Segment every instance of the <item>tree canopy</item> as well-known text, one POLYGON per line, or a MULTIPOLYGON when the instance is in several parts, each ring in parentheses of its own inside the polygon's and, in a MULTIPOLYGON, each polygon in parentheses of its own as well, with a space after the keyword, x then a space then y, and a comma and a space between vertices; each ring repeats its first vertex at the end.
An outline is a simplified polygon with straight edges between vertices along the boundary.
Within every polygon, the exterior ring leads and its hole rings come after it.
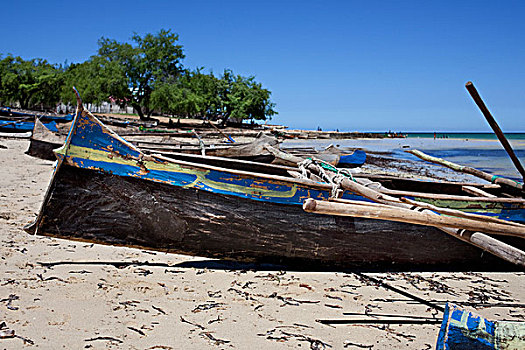
POLYGON ((40 59, 24 60, 20 57, 14 57, 10 55, 0 61, 0 102, 3 104, 10 104, 18 102, 22 108, 26 109, 41 104, 52 104, 59 100, 59 91, 63 81, 63 76, 59 68, 50 64, 46 60, 40 59))
POLYGON ((275 105, 270 99, 271 92, 256 81, 254 76, 246 77, 234 74, 232 70, 226 68, 221 76, 215 76, 213 72, 205 73, 204 68, 190 69, 185 68, 182 62, 185 57, 183 47, 179 42, 179 36, 169 30, 160 30, 157 34, 133 35, 130 42, 121 42, 103 37, 98 42, 99 47, 97 53, 84 62, 62 66, 49 64, 46 60, 38 58, 27 60, 9 55, 0 60, 0 103, 6 105, 19 105, 23 108, 33 108, 40 105, 51 107, 59 103, 74 103, 75 99, 71 87, 76 86, 86 103, 100 104, 105 101, 116 101, 122 105, 131 105, 142 119, 147 119, 154 113, 177 117, 192 117, 208 119, 221 119, 224 123, 230 119, 244 120, 242 119, 264 120, 276 114, 275 105))

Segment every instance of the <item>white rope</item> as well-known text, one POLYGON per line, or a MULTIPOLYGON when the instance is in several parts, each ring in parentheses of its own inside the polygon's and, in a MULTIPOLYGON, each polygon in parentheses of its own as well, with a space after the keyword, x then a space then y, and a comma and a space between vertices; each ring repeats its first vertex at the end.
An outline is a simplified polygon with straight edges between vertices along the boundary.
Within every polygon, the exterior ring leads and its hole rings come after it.
POLYGON ((303 161, 299 163, 298 164, 298 168, 300 169, 301 173, 301 177, 305 179, 309 179, 309 173, 308 169, 307 169, 309 165, 313 164, 313 163, 312 159, 308 158, 303 161))
POLYGON ((307 159, 297 164, 302 174, 301 177, 309 178, 309 173, 308 167, 313 164, 318 165, 319 173, 319 177, 325 182, 332 185, 331 197, 336 198, 340 198, 345 190, 342 190, 341 182, 345 179, 349 178, 349 179, 353 180, 352 174, 346 169, 338 169, 330 164, 321 160, 308 158, 307 159), (328 175, 326 168, 336 170, 336 176, 332 177, 328 175))

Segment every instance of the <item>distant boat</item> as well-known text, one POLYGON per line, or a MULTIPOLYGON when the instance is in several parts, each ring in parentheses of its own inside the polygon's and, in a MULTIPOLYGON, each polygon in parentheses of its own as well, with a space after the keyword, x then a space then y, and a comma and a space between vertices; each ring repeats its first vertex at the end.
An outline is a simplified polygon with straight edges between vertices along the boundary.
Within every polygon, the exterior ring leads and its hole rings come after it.
MULTIPOLYGON (((34 127, 35 123, 34 121, 26 121, 6 120, 0 119, 0 131, 11 132, 23 132, 32 131, 34 127)), ((49 122, 41 123, 49 130, 54 132, 58 132, 57 126, 55 121, 51 121, 49 122)))
MULTIPOLYGON (((188 155, 184 158, 183 154, 204 154, 211 157, 222 157, 254 161, 266 163, 279 162, 275 157, 266 150, 265 146, 279 147, 279 142, 275 137, 260 133, 252 142, 228 144, 211 144, 198 146, 186 143, 152 142, 147 140, 149 135, 143 135, 142 140, 130 141, 134 144, 140 146, 140 149, 146 153, 166 155, 179 159, 190 159, 188 155)), ((341 151, 333 145, 320 152, 313 149, 303 150, 283 149, 304 158, 309 157, 314 157, 340 167, 357 167, 363 165, 366 159, 366 153, 360 150, 348 151, 341 151)), ((55 156, 53 150, 60 147, 65 142, 65 136, 60 136, 52 132, 40 122, 36 122, 27 154, 43 159, 54 160, 55 156)))
POLYGON ((23 119, 25 121, 33 120, 38 117, 42 122, 49 122, 53 121, 59 123, 71 122, 74 118, 74 114, 60 115, 55 115, 47 113, 41 113, 34 111, 23 111, 10 108, 6 107, 0 107, 0 116, 7 117, 0 119, 6 119, 8 118, 12 120, 19 120, 23 119))
MULTIPOLYGON (((434 227, 396 221, 314 214, 303 211, 303 202, 310 198, 326 202, 333 194, 333 184, 306 178, 294 168, 218 157, 208 158, 193 154, 191 161, 152 154, 148 155, 112 131, 80 105, 65 145, 57 151, 58 161, 37 220, 26 230, 41 235, 116 245, 134 246, 207 257, 294 264, 318 269, 326 266, 345 268, 360 266, 389 268, 396 267, 436 268, 446 266, 458 269, 502 266, 509 268, 504 261, 446 234, 434 227)), ((503 219, 523 217, 525 199, 521 198, 498 198, 470 197, 451 194, 443 203, 482 214, 498 215, 503 219)), ((417 198, 427 192, 430 204, 438 196, 431 191, 460 193, 463 184, 444 182, 426 182, 390 177, 383 182, 391 184, 406 198, 417 198), (411 192, 410 188, 418 188, 420 192, 411 192)), ((341 198, 370 203, 368 199, 349 191, 341 191, 341 198)), ((517 238, 517 246, 523 249, 523 241, 517 238)), ((482 189, 482 184, 469 184, 482 189)))
POLYGON ((40 120, 36 119, 30 140, 29 148, 25 153, 38 158, 55 161, 56 157, 53 150, 58 148, 64 144, 65 138, 60 136, 53 132, 43 124, 40 120))

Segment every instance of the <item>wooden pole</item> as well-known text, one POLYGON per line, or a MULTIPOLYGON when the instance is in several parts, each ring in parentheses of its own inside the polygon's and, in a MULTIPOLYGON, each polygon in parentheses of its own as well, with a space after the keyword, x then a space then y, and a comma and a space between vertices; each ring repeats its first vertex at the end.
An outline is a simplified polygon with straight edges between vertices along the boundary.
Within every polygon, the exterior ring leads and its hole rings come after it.
POLYGON ((194 133, 199 142, 199 147, 203 156, 205 156, 205 145, 204 143, 198 134, 195 130, 196 129, 192 129, 192 133, 194 133))
POLYGON ((515 226, 491 222, 482 222, 477 220, 441 215, 432 214, 431 210, 426 210, 421 212, 408 209, 381 204, 369 205, 361 205, 358 201, 342 203, 316 200, 309 198, 303 203, 303 209, 308 212, 313 212, 321 214, 345 216, 358 217, 392 221, 409 223, 428 226, 439 227, 460 228, 472 231, 477 231, 482 230, 487 233, 525 238, 525 226, 515 226))
POLYGON ((358 217, 396 221, 422 225, 433 226, 453 236, 483 249, 505 260, 520 266, 525 267, 525 252, 480 232, 473 232, 455 228, 443 219, 447 217, 434 214, 430 211, 426 212, 411 212, 411 210, 389 207, 377 208, 367 205, 364 206, 323 201, 320 201, 309 198, 304 203, 302 208, 306 211, 320 214, 358 217))
POLYGON ((525 177, 525 170, 522 165, 520 161, 515 154, 510 144, 501 130, 498 124, 488 109, 471 81, 466 83, 466 88, 480 109, 489 124, 495 133, 517 169, 521 175, 523 180, 525 177))
POLYGON ((411 199, 404 197, 400 197, 401 201, 424 208, 429 209, 440 214, 448 215, 453 216, 471 219, 480 221, 487 222, 487 221, 501 224, 506 225, 521 227, 525 227, 525 225, 517 222, 512 221, 504 220, 498 218, 485 215, 473 214, 474 213, 463 212, 459 210, 438 207, 430 204, 411 200, 411 199))
POLYGON ((456 171, 466 173, 480 178, 493 183, 502 184, 511 187, 519 189, 523 189, 523 184, 506 178, 501 177, 473 168, 461 165, 445 160, 441 158, 434 157, 424 153, 418 150, 406 150, 405 152, 412 154, 426 161, 437 164, 442 165, 456 171))
MULTIPOLYGON (((518 222, 504 220, 489 216, 463 212, 459 210, 438 207, 430 204, 411 200, 405 197, 402 197, 399 199, 403 202, 417 206, 423 208, 431 210, 440 214, 462 218, 465 218, 485 222, 489 222, 498 223, 498 224, 525 228, 524 224, 516 223, 518 222)), ((372 206, 377 205, 376 203, 353 200, 344 199, 340 198, 329 198, 329 201, 344 203, 365 205, 372 206)))
POLYGON ((227 135, 222 131, 215 125, 214 125, 212 121, 208 120, 208 121, 212 127, 216 129, 222 136, 226 138, 227 141, 231 143, 235 143, 235 140, 229 136, 227 135))

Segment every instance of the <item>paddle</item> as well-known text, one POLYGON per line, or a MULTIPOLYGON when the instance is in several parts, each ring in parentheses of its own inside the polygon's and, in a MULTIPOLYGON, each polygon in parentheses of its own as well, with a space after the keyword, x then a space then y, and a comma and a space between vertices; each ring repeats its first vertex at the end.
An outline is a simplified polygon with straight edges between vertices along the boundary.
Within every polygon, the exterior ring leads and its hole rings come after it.
POLYGON ((478 93, 472 82, 466 82, 466 88, 480 109, 489 124, 495 133, 517 169, 521 175, 524 180, 525 178, 525 170, 517 157, 514 152, 511 146, 496 121, 493 117, 478 93))

